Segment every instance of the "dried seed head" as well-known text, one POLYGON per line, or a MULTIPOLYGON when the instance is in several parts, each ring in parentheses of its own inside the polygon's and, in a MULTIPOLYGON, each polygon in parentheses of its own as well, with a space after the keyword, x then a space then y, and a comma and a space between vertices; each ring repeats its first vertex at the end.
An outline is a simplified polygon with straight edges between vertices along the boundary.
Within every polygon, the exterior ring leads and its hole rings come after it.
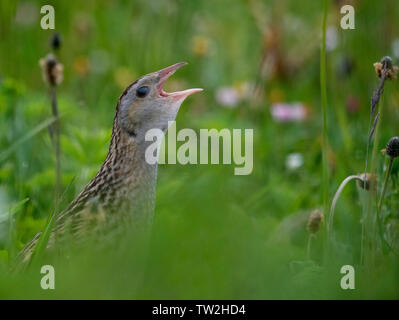
POLYGON ((383 68, 383 67, 382 63, 378 62, 375 62, 373 65, 375 69, 377 76, 380 78, 382 74, 383 68))
POLYGON ((39 64, 42 69, 42 74, 44 82, 52 86, 53 86, 57 85, 61 83, 63 79, 63 64, 59 63, 57 59, 54 55, 50 53, 44 58, 40 59, 39 64))
POLYGON ((379 62, 374 63, 373 65, 375 68, 376 73, 379 78, 381 78, 384 68, 385 66, 386 70, 386 77, 389 79, 396 79, 398 71, 399 71, 399 67, 393 65, 392 59, 388 56, 386 56, 379 62))
POLYGON ((386 148, 386 154, 391 157, 394 158, 398 157, 399 155, 399 137, 392 137, 388 142, 386 148))
POLYGON ((323 215, 320 210, 316 209, 312 211, 309 217, 307 225, 307 229, 310 233, 314 234, 317 233, 320 228, 321 224, 323 220, 323 215))
POLYGON ((364 173, 357 176, 362 180, 358 180, 358 186, 368 191, 371 189, 371 190, 375 190, 375 189, 377 185, 377 178, 375 175, 368 173, 364 173))

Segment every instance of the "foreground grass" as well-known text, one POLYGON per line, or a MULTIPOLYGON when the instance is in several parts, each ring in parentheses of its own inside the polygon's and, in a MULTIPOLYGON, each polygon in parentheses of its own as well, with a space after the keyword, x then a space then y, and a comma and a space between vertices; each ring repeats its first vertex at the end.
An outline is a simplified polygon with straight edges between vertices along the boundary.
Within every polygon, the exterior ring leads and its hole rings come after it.
MULTIPOLYGON (((233 108, 224 108, 214 95, 220 87, 252 82, 259 77, 259 62, 263 54, 262 37, 246 2, 173 2, 171 8, 154 8, 149 4, 134 1, 128 5, 69 1, 56 6, 61 12, 56 29, 64 36, 60 58, 65 67, 65 79, 59 89, 59 107, 62 115, 61 140, 64 188, 72 182, 60 207, 65 207, 97 171, 106 154, 116 102, 125 85, 140 75, 181 60, 188 60, 191 64, 173 77, 170 87, 204 87, 204 93, 186 102, 177 119, 178 128, 254 128, 254 172, 248 176, 233 176, 233 166, 203 166, 161 165, 159 171, 155 220, 148 254, 128 237, 113 240, 124 254, 118 255, 89 244, 85 250, 49 260, 45 256, 38 265, 50 262, 56 266, 56 290, 51 292, 40 290, 40 269, 35 265, 28 274, 12 276, 6 271, 13 256, 37 231, 42 230, 53 207, 55 164, 51 141, 45 128, 50 122, 50 102, 40 78, 38 60, 50 50, 46 47, 50 34, 33 26, 11 25, 0 44, 0 147, 0 215, 10 212, 10 207, 29 197, 14 215, 13 227, 0 228, 0 297, 5 298, 278 298, 398 298, 398 261, 395 255, 380 255, 371 273, 364 270, 360 263, 362 197, 369 196, 353 185, 345 189, 337 206, 334 227, 336 241, 329 265, 323 265, 324 230, 320 230, 313 242, 309 261, 306 251, 307 238, 306 219, 311 210, 324 207, 320 195, 332 195, 346 176, 363 172, 370 96, 377 83, 372 63, 390 52, 392 37, 383 33, 387 25, 398 31, 398 22, 371 1, 364 1, 359 7, 356 32, 337 31, 340 42, 335 50, 321 53, 328 58, 321 66, 317 47, 295 72, 268 79, 261 88, 263 98, 257 105, 250 96, 233 108), (270 115, 271 103, 301 101, 309 106, 309 115, 304 122, 278 124, 270 115), (340 267, 348 263, 356 268, 356 291, 343 291, 340 287, 340 267), (285 165, 287 154, 300 153, 304 161, 302 167, 292 170, 285 165), (351 71, 342 72, 340 63, 349 57, 355 64, 351 71), (347 98, 355 96, 359 109, 347 110, 347 98), (322 74, 322 100, 320 100, 320 70, 322 74), (329 108, 326 108, 326 89, 329 93, 329 108), (10 57, 10 48, 16 48, 16 54, 10 57)), ((296 56, 305 49, 301 39, 312 30, 320 30, 322 8, 309 2, 290 1, 281 11, 271 6, 272 13, 282 21, 287 18, 288 27, 274 21, 271 26, 282 33, 281 45, 284 58, 296 56), (298 21, 294 34, 288 21, 298 21)), ((391 82, 384 95, 384 125, 380 127, 378 152, 395 132, 399 118, 397 82, 391 82)), ((390 212, 397 220, 397 167, 394 163, 385 213, 390 212)), ((325 27, 338 26, 337 7, 330 5, 325 27)), ((379 176, 383 177, 383 156, 376 152, 376 166, 379 176)), ((390 9, 394 14, 399 8, 394 3, 390 9)))

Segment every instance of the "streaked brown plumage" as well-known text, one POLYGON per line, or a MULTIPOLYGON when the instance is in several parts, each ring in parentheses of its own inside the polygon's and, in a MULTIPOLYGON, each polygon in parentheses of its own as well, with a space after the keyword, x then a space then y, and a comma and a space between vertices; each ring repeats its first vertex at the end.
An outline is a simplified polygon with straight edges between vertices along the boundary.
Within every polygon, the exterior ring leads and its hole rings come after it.
MULTIPOLYGON (((63 240, 66 235, 71 236, 74 241, 82 240, 89 234, 94 235, 98 230, 107 231, 116 226, 133 224, 145 228, 151 225, 155 203, 155 191, 157 172, 157 164, 149 164, 145 158, 145 150, 151 142, 145 141, 145 135, 148 130, 155 128, 160 129, 165 133, 168 127, 169 121, 174 121, 180 105, 188 95, 201 91, 203 89, 191 89, 179 92, 169 93, 164 92, 162 88, 167 78, 186 63, 179 63, 161 70, 144 76, 134 82, 127 87, 118 100, 109 150, 107 157, 97 174, 83 190, 57 218, 49 240, 48 247, 52 247, 63 240)), ((29 261, 40 236, 40 231, 21 251, 16 260, 16 264, 23 264, 29 261)))

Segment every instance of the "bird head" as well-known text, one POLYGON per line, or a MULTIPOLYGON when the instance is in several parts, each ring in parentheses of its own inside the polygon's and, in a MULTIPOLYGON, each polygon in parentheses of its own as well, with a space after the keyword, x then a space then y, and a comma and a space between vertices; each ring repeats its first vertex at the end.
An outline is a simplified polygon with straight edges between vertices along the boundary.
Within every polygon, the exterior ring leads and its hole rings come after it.
POLYGON ((181 62, 168 67, 141 77, 126 88, 119 100, 119 110, 116 120, 119 126, 124 130, 132 137, 140 140, 144 139, 146 132, 151 129, 160 129, 165 133, 167 130, 170 121, 174 121, 180 106, 187 96, 203 90, 198 88, 169 93, 163 90, 163 86, 167 79, 179 68, 187 64, 186 62, 181 62))

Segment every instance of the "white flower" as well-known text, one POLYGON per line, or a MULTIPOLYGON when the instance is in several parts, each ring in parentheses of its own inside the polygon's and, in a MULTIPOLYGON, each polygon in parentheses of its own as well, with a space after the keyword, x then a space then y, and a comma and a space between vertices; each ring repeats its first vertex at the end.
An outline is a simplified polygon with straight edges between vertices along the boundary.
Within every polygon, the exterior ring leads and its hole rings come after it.
POLYGON ((304 161, 302 154, 298 153, 292 153, 288 155, 287 156, 285 162, 287 169, 291 170, 295 170, 299 168, 303 165, 304 161))

